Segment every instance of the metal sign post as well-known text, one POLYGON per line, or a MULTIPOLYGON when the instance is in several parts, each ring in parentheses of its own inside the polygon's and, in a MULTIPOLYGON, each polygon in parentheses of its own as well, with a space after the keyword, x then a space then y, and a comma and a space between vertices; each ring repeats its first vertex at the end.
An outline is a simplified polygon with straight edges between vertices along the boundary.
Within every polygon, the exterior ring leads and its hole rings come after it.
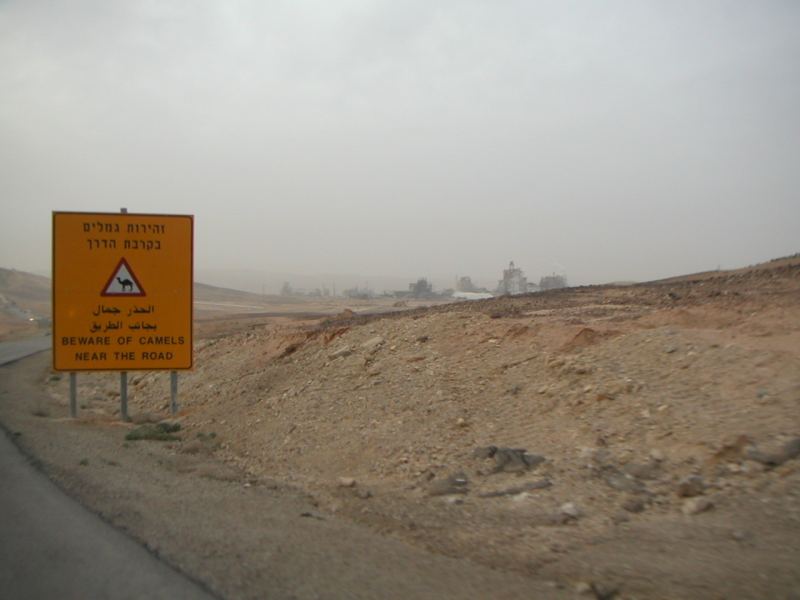
POLYGON ((178 389, 178 375, 177 371, 171 371, 170 378, 171 400, 171 414, 174 416, 178 411, 177 395, 178 389))
POLYGON ((128 415, 128 387, 127 372, 120 372, 120 403, 121 419, 124 421, 129 421, 130 419, 128 415))
POLYGON ((71 418, 77 418, 77 399, 76 372, 70 372, 69 385, 69 390, 70 395, 69 399, 70 415, 71 418))

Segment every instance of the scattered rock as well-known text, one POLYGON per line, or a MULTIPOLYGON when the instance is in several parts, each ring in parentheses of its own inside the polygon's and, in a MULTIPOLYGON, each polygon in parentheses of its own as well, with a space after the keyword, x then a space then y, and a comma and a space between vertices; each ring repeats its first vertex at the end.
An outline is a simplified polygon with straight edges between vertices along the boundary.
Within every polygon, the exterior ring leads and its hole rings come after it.
POLYGON ((571 502, 567 502, 562 505, 559 509, 559 513, 570 519, 576 520, 581 517, 583 513, 580 509, 575 503, 571 502))
POLYGON ((770 451, 762 451, 754 446, 749 446, 746 450, 746 455, 749 459, 760 463, 768 467, 774 467, 779 466, 788 461, 797 458, 800 454, 800 437, 795 437, 783 444, 780 448, 770 451))
POLYGON ((572 587, 576 595, 583 596, 592 597, 598 600, 611 600, 617 595, 619 591, 617 587, 597 583, 579 582, 572 587))
POLYGON ((629 498, 623 503, 622 508, 628 512, 635 513, 640 513, 644 511, 645 507, 645 503, 641 499, 637 498, 629 498))
POLYGON ((324 520, 324 517, 318 513, 309 511, 305 511, 305 512, 300 513, 300 517, 311 518, 319 520, 324 520))
POLYGON ((698 496, 704 493, 706 485, 702 477, 696 475, 692 475, 680 481, 676 490, 677 496, 687 498, 698 496))
POLYGON ((353 487, 356 485, 356 481, 354 478, 350 477, 339 477, 338 482, 339 486, 342 487, 353 487))
POLYGON ((614 586, 595 582, 592 586, 595 597, 598 600, 611 600, 616 597, 619 591, 618 587, 614 586))
POLYGON ((788 460, 794 459, 800 456, 800 435, 786 442, 783 448, 783 452, 787 459, 788 460))
POLYGON ((707 511, 713 507, 713 502, 706 497, 700 496, 701 497, 690 498, 684 501, 681 509, 684 515, 695 515, 707 511))
POLYGON ((616 524, 620 524, 625 523, 630 521, 629 515, 625 512, 620 511, 614 514, 611 518, 612 523, 616 524))
POLYGON ((735 439, 724 444, 712 457, 712 462, 731 462, 741 460, 745 448, 752 443, 751 439, 745 435, 738 435, 735 439))
POLYGON ((549 487, 553 484, 547 479, 544 479, 532 482, 521 485, 494 491, 479 493, 479 497, 484 498, 488 498, 522 494, 525 492, 540 489, 544 489, 549 487))
POLYGON ((743 530, 734 530, 731 534, 731 538, 739 542, 743 542, 752 540, 753 536, 750 532, 743 530))
POLYGON ((497 446, 489 446, 485 447, 481 447, 474 450, 472 454, 474 458, 483 459, 487 459, 493 456, 497 450, 497 446))
POLYGON ((630 476, 616 470, 612 470, 603 474, 603 478, 607 485, 616 490, 621 491, 635 493, 642 493, 646 488, 642 482, 630 476))
POLYGON ((191 440, 182 444, 179 449, 180 453, 188 454, 192 455, 201 453, 204 449, 204 444, 199 440, 191 440))
POLYGON ((380 336, 376 336, 368 340, 361 345, 361 348, 368 353, 375 353, 385 342, 384 338, 380 336))
POLYGON ((594 595, 594 591, 591 583, 585 582, 579 582, 574 585, 574 591, 577 595, 581 595, 585 596, 594 595))
POLYGON ((654 460, 644 463, 631 463, 627 464, 623 467, 623 471, 629 475, 636 478, 648 480, 657 479, 659 472, 659 463, 654 460))
POLYGON ((751 476, 755 474, 762 473, 768 468, 767 465, 761 463, 753 460, 745 460, 742 464, 740 469, 741 473, 751 476))
POLYGON ((348 356, 354 352, 350 346, 344 346, 330 353, 328 356, 329 359, 335 359, 348 356))
POLYGON ((235 481, 239 479, 239 473, 223 464, 219 463, 208 463, 199 466, 194 472, 199 476, 208 479, 227 482, 235 481))
POLYGON ((746 455, 749 460, 757 462, 769 467, 773 467, 781 465, 786 459, 784 455, 780 452, 764 452, 755 447, 751 447, 746 450, 746 455))
POLYGON ((428 494, 431 496, 436 496, 454 494, 466 494, 468 491, 468 478, 462 471, 445 478, 432 481, 428 487, 428 494))
POLYGON ((493 458, 496 464, 491 473, 508 472, 520 472, 534 468, 546 460, 546 458, 542 456, 529 453, 523 448, 506 448, 494 446, 479 448, 473 452, 473 456, 477 458, 493 458))

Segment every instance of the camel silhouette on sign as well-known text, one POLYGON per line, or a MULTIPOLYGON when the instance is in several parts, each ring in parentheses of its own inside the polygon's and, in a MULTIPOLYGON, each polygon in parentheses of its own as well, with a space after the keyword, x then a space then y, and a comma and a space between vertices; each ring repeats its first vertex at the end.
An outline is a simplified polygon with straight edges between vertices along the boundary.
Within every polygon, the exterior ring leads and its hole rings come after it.
POLYGON ((125 292, 128 287, 132 293, 133 289, 133 282, 129 279, 124 279, 124 280, 119 277, 116 277, 116 278, 118 282, 122 287, 122 292, 125 292))

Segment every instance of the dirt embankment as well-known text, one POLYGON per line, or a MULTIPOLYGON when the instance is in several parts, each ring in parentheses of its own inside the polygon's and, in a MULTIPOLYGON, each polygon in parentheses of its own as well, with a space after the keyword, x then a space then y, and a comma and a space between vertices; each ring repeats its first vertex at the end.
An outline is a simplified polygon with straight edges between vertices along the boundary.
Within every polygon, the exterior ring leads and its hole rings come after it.
MULTIPOLYGON (((202 460, 192 467, 192 457, 209 456, 246 481, 276 480, 306 492, 322 514, 339 516, 442 555, 465 558, 477 564, 607 598, 783 597, 800 587, 800 276, 797 260, 743 272, 629 287, 592 287, 447 306, 374 317, 343 316, 320 324, 280 323, 198 343, 194 371, 181 377, 181 441, 168 442, 163 451, 186 463, 186 473, 204 476, 202 460)), ((132 411, 140 421, 166 418, 168 384, 161 374, 139 374, 132 377, 132 411)), ((84 412, 99 420, 115 418, 114 378, 97 377, 83 384, 84 412)), ((66 382, 50 381, 53 403, 64 403, 66 382)))

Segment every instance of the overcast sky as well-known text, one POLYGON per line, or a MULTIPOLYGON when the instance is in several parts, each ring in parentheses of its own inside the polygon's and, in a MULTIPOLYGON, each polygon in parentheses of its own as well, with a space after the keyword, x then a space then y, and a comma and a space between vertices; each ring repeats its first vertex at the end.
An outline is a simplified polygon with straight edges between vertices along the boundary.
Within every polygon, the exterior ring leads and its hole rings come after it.
POLYGON ((425 276, 450 285, 456 274, 493 284, 512 258, 532 280, 556 270, 576 284, 649 279, 702 270, 742 266, 800 250, 800 1, 564 1, 393 0, 241 1, 226 0, 74 1, 4 0, 0 10, 0 266, 49 271, 51 210, 158 212, 195 214, 196 270, 245 269, 277 273, 425 276))

